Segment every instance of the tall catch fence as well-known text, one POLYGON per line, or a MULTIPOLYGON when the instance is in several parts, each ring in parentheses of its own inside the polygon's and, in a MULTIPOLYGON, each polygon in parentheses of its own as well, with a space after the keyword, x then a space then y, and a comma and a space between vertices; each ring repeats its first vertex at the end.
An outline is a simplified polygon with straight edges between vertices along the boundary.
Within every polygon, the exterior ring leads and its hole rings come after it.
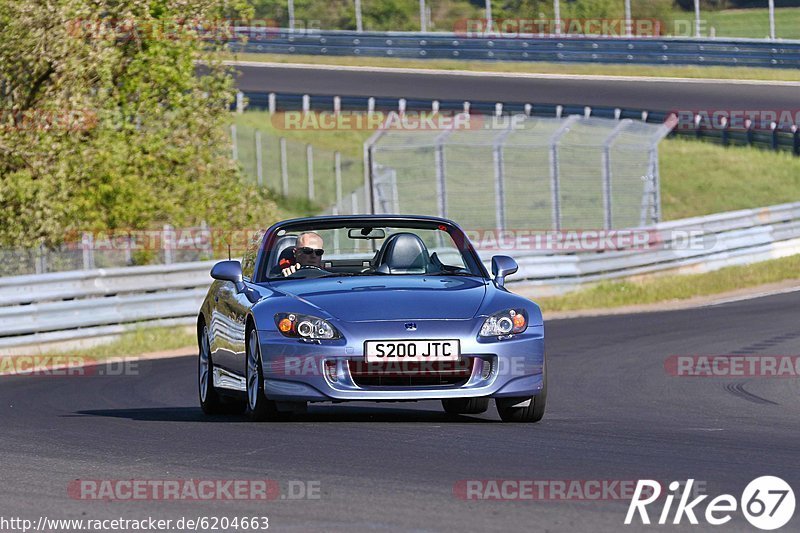
POLYGON ((454 219, 468 229, 613 229, 643 226, 660 221, 658 143, 671 131, 668 124, 655 125, 627 119, 614 120, 574 115, 562 119, 520 116, 504 121, 505 127, 433 131, 383 130, 372 137, 365 147, 369 164, 369 181, 376 213, 392 212, 441 216, 454 219))

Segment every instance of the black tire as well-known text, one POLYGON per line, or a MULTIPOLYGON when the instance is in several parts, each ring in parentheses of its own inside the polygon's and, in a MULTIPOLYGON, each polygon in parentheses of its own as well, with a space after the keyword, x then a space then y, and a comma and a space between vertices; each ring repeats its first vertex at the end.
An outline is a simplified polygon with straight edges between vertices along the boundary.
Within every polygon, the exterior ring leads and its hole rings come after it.
POLYGON ((225 413, 225 406, 213 383, 213 362, 211 356, 207 326, 203 324, 198 333, 198 346, 199 350, 198 359, 198 390, 201 408, 204 413, 208 415, 213 415, 225 413))
POLYGON ((546 409, 547 383, 546 372, 544 375, 542 389, 540 393, 529 398, 523 397, 519 398, 497 398, 495 402, 499 416, 505 422, 516 422, 535 423, 540 421, 543 417, 546 409), (523 402, 530 399, 530 404, 525 407, 512 407, 515 405, 523 402))
POLYGON ((442 404, 445 411, 449 414, 480 414, 486 412, 489 406, 489 398, 453 398, 451 399, 443 399, 442 404))
POLYGON ((268 399, 264 392, 264 384, 260 346, 258 339, 256 329, 251 329, 249 333, 246 349, 247 356, 246 373, 247 399, 247 405, 250 417, 254 421, 267 421, 276 419, 279 414, 275 402, 268 399))

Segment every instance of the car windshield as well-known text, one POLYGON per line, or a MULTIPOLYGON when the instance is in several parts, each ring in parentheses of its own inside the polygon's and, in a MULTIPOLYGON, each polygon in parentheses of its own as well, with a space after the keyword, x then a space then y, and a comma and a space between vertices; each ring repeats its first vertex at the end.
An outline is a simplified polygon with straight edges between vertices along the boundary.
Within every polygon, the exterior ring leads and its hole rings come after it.
POLYGON ((400 224, 385 225, 368 222, 341 222, 341 227, 326 221, 318 227, 308 222, 298 227, 289 226, 276 232, 267 260, 267 277, 271 280, 353 276, 388 276, 415 275, 484 276, 474 253, 462 233, 455 228, 433 222, 427 223, 416 222, 407 226, 400 224))

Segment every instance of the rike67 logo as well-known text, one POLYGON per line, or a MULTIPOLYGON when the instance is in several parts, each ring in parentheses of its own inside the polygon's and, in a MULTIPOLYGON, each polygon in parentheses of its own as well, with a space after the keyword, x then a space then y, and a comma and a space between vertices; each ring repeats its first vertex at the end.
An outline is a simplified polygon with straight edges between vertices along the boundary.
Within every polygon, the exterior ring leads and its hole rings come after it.
MULTIPOLYGON (((694 480, 690 479, 684 484, 674 481, 669 484, 666 496, 663 500, 663 507, 657 517, 657 523, 661 525, 667 524, 672 516, 671 524, 679 525, 684 517, 690 524, 699 525, 698 515, 711 525, 722 525, 728 523, 739 506, 747 521, 753 526, 762 530, 775 530, 787 524, 794 514, 795 508, 795 495, 790 485, 780 478, 772 476, 762 476, 751 481, 744 490, 739 501, 733 495, 723 494, 715 497, 706 503, 704 512, 701 512, 702 504, 709 495, 700 495, 690 501, 694 480), (672 514, 672 505, 675 499, 679 500, 672 514), (678 493, 682 486, 682 492, 678 493)), ((660 482, 653 480, 638 480, 624 523, 630 525, 637 513, 642 524, 651 524, 648 506, 659 500, 662 495, 662 488, 660 482)))

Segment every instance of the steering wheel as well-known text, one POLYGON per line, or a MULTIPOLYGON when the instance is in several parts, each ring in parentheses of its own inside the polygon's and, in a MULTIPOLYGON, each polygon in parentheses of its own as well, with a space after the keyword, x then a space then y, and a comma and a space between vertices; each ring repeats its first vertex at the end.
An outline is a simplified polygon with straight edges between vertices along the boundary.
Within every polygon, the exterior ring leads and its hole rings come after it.
POLYGON ((322 276, 331 273, 321 267, 314 265, 301 265, 299 269, 298 269, 287 277, 293 277, 297 273, 305 270, 307 274, 300 279, 314 278, 322 276))

